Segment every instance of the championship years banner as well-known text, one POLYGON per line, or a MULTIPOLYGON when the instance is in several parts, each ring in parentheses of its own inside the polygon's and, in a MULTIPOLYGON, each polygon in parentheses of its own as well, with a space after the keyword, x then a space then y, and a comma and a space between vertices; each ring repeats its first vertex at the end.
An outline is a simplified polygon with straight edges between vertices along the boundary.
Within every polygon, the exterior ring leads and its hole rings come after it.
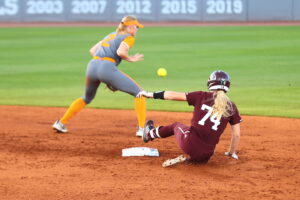
POLYGON ((102 22, 119 21, 124 15, 135 15, 142 21, 151 21, 155 22, 164 21, 262 21, 285 20, 300 20, 300 0, 0 0, 0 21, 34 22, 39 21, 57 21, 61 22, 76 21, 97 21, 102 22))

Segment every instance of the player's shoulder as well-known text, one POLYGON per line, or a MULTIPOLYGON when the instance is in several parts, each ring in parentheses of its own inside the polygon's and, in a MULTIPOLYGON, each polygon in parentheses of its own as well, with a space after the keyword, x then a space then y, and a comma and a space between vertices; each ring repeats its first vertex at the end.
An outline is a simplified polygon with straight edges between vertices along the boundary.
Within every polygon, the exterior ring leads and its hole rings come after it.
POLYGON ((134 36, 130 35, 127 34, 124 38, 123 41, 124 42, 129 46, 129 48, 133 47, 134 43, 135 43, 135 39, 134 36))
POLYGON ((189 91, 191 92, 186 92, 186 94, 193 94, 198 95, 207 93, 209 92, 201 91, 189 91))
POLYGON ((108 34, 102 39, 106 39, 112 37, 112 35, 116 35, 116 32, 112 32, 108 34))
POLYGON ((108 37, 112 35, 117 35, 117 33, 116 32, 112 32, 106 35, 106 37, 108 37))
POLYGON ((115 35, 116 33, 116 36, 120 38, 124 38, 133 37, 131 34, 125 33, 118 33, 114 32, 115 35))
POLYGON ((233 108, 236 109, 237 109, 237 107, 236 103, 230 100, 230 102, 233 108))
POLYGON ((201 97, 212 96, 212 93, 211 92, 201 91, 193 91, 191 92, 187 92, 186 95, 187 96, 201 97))
POLYGON ((124 40, 134 42, 135 41, 135 37, 130 34, 127 34, 123 35, 123 38, 124 40))
POLYGON ((211 99, 212 99, 212 94, 210 92, 198 91, 195 91, 191 92, 187 92, 186 94, 187 100, 189 103, 189 105, 194 105, 198 103, 205 102, 211 99))
POLYGON ((236 104, 234 104, 236 103, 230 100, 231 106, 231 112, 232 116, 235 115, 239 115, 239 110, 236 104))

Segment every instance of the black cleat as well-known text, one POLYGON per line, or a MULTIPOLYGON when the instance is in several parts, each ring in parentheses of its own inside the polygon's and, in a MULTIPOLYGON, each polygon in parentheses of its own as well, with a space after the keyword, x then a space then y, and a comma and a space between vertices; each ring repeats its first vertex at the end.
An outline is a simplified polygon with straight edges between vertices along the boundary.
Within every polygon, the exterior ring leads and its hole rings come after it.
POLYGON ((145 126, 142 138, 144 142, 145 143, 150 142, 148 141, 153 140, 150 136, 149 138, 149 133, 153 128, 154 130, 154 122, 152 120, 148 120, 145 125, 145 126))

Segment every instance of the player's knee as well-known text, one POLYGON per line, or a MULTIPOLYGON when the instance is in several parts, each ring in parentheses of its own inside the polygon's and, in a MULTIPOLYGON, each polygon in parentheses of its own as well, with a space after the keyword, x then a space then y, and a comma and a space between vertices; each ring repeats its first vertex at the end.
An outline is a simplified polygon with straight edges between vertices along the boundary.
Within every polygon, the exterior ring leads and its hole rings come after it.
POLYGON ((176 122, 172 124, 172 127, 175 128, 179 127, 181 123, 180 122, 176 122))
POLYGON ((86 104, 90 104, 92 102, 93 98, 94 97, 89 97, 83 96, 83 99, 86 104))

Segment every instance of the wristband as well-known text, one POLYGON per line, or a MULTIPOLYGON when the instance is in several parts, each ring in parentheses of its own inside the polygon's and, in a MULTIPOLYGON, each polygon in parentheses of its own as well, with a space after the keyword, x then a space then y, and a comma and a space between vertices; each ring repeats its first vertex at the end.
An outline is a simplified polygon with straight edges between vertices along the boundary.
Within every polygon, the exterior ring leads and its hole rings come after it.
POLYGON ((164 95, 165 91, 161 91, 159 92, 154 92, 153 94, 153 98, 156 99, 163 99, 164 101, 164 95))

